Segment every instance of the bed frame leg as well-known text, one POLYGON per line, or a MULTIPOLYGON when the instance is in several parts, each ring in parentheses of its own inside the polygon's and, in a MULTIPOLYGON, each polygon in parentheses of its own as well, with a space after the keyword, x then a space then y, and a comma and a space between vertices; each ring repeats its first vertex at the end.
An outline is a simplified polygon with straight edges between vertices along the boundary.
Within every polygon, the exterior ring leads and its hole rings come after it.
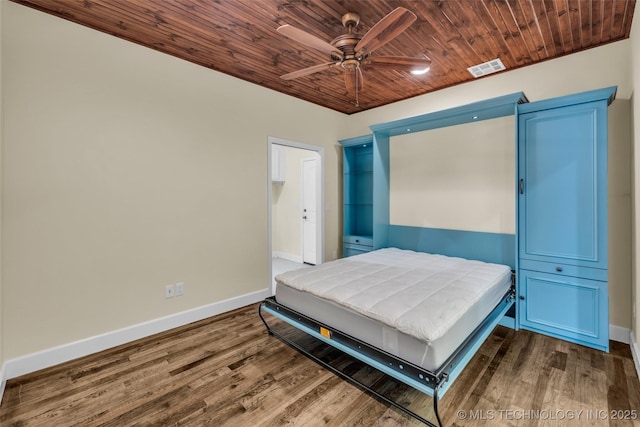
POLYGON ((259 304, 258 309, 258 313, 261 320, 265 326, 269 336, 274 336, 274 334, 266 321, 262 314, 262 308, 264 304, 264 302, 263 302, 259 304))
POLYGON ((438 423, 438 426, 441 427, 443 426, 443 424, 439 414, 438 406, 438 402, 439 396, 438 397, 439 390, 442 384, 448 379, 448 375, 444 374, 441 381, 440 380, 434 389, 433 398, 433 405, 434 413, 438 423))

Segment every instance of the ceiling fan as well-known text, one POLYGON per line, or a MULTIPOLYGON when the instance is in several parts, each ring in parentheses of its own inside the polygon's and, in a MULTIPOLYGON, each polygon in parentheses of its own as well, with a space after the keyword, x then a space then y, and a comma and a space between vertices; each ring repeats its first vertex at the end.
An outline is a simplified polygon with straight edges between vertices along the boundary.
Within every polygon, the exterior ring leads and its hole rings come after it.
POLYGON ((347 28, 348 32, 328 42, 290 25, 283 25, 277 28, 278 32, 307 46, 329 54, 331 61, 292 72, 281 76, 282 79, 290 80, 340 66, 344 69, 345 83, 347 89, 350 94, 355 94, 356 106, 358 105, 358 93, 363 87, 363 77, 361 67, 366 66, 384 67, 420 73, 428 71, 431 61, 426 58, 418 58, 391 56, 372 56, 373 51, 388 43, 409 27, 417 18, 415 14, 404 8, 398 7, 383 18, 361 37, 353 32, 361 20, 357 13, 347 13, 342 16, 342 24, 347 28))

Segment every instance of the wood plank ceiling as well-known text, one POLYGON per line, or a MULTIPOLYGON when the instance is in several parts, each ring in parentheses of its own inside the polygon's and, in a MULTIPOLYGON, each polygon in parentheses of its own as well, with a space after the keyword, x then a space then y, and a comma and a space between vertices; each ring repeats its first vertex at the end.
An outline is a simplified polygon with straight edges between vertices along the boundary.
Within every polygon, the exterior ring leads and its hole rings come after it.
POLYGON ((238 78, 347 114, 355 113, 466 82, 475 79, 466 68, 497 58, 510 70, 628 38, 636 0, 368 0, 17 0, 13 1, 238 78), (347 32, 341 21, 342 14, 353 12, 360 14, 360 23, 355 32, 361 36, 396 7, 403 7, 416 14, 417 20, 393 40, 375 51, 376 56, 428 57, 432 62, 430 72, 417 77, 406 71, 370 66, 363 69, 363 88, 357 95, 346 89, 343 69, 338 66, 292 80, 284 80, 279 76, 304 68, 331 61, 329 54, 308 47, 277 32, 279 26, 289 24, 328 42, 347 32))

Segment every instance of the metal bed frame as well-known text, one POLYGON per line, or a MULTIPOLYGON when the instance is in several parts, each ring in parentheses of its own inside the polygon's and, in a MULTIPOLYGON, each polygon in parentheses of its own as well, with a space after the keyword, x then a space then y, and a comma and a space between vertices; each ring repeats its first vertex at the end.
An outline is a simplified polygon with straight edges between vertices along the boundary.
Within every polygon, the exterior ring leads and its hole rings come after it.
POLYGON ((512 273, 512 284, 509 290, 486 318, 437 370, 430 371, 406 361, 342 332, 278 303, 273 296, 265 299, 258 307, 258 313, 269 334, 276 337, 342 378, 363 389, 367 392, 429 426, 436 427, 436 425, 404 406, 378 392, 362 382, 344 373, 312 354, 293 340, 279 333, 271 327, 263 315, 263 311, 316 338, 419 391, 433 397, 433 409, 439 427, 443 426, 438 410, 438 401, 507 312, 515 303, 515 274, 512 273))

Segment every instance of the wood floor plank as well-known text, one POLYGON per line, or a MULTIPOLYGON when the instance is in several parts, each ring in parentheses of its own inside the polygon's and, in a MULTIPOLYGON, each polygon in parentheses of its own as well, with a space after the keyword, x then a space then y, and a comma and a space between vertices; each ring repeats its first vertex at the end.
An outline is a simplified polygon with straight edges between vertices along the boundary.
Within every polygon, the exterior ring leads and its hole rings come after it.
MULTIPOLYGON (((162 426, 356 426, 422 426, 420 422, 360 390, 267 333, 257 314, 257 305, 247 307, 8 381, 0 411, 0 425, 20 427, 55 426, 119 426, 139 425, 162 426)), ((497 327, 440 401, 441 416, 446 426, 640 426, 640 386, 629 346, 612 342, 610 354, 530 332, 497 327), (582 411, 582 418, 558 420, 548 414, 565 414, 582 411), (636 419, 611 420, 611 413, 624 415, 636 410, 636 419)), ((428 419, 433 419, 431 398, 295 330, 288 330, 282 325, 284 333, 336 368, 355 377, 428 419)))

